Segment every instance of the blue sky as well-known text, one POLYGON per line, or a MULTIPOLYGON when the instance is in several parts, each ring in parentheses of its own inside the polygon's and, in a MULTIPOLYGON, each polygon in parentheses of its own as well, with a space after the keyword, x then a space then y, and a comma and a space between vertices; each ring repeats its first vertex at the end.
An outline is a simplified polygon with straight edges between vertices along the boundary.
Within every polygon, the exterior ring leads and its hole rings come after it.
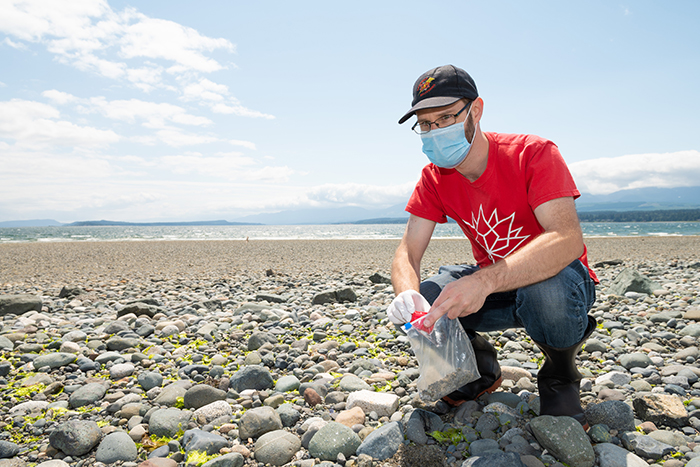
POLYGON ((28 0, 0 0, 0 220, 52 218, 65 222, 92 219, 135 221, 234 219, 250 214, 316 207, 385 207, 406 201, 427 158, 421 154, 419 138, 397 120, 410 106, 412 82, 424 71, 450 62, 473 75, 485 104, 482 130, 538 134, 558 144, 582 192, 598 194, 645 186, 700 186, 700 116, 699 2, 557 2, 553 1, 435 2, 392 1, 312 2, 28 0))

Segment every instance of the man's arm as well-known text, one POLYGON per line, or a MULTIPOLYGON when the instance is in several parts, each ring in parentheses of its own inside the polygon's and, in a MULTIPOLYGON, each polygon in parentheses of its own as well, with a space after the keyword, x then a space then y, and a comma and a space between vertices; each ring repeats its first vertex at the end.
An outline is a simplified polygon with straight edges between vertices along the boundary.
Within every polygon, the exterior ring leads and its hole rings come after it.
POLYGON ((395 295, 398 295, 407 290, 414 290, 419 291, 420 285, 420 264, 424 253, 430 241, 436 222, 411 215, 407 223, 404 235, 400 244, 396 251, 392 265, 392 272, 391 277, 395 295))
POLYGON ((583 253, 583 238, 573 197, 552 199, 533 210, 537 219, 545 231, 525 246, 502 260, 447 285, 433 305, 429 315, 423 323, 429 327, 440 317, 445 314, 452 319, 477 312, 482 307, 487 296, 492 293, 512 290, 539 282, 554 276, 583 253))

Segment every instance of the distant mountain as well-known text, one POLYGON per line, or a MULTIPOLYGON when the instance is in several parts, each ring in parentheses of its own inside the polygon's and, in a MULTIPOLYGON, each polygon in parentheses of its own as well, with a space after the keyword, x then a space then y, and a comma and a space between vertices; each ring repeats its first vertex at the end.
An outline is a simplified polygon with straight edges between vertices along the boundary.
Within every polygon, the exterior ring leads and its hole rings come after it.
POLYGON ((258 224, 235 222, 229 222, 225 220, 205 221, 173 222, 162 222, 140 223, 115 221, 102 220, 98 221, 80 221, 64 225, 71 226, 217 226, 240 225, 260 225, 258 224))
POLYGON ((662 188, 645 188, 622 190, 606 195, 593 195, 584 192, 576 202, 578 212, 605 211, 640 211, 674 209, 687 209, 700 208, 700 186, 694 187, 662 188))
POLYGON ((390 218, 399 218, 408 219, 409 214, 404 211, 405 204, 401 204, 392 206, 388 208, 375 210, 349 206, 333 208, 317 209, 305 209, 285 211, 247 216, 235 220, 241 222, 255 222, 270 225, 326 224, 353 223, 360 221, 371 219, 390 218))
POLYGON ((0 228, 21 227, 34 227, 57 226, 61 226, 66 225, 51 219, 36 219, 32 220, 22 220, 6 221, 0 222, 0 228))

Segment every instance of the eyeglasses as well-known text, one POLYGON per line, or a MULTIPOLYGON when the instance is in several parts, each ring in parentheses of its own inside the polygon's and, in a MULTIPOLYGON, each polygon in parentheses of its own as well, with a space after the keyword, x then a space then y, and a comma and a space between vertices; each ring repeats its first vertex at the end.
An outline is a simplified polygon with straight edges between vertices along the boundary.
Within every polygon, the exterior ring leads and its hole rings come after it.
POLYGON ((416 122, 411 128, 417 134, 421 135, 429 133, 434 125, 438 128, 442 128, 447 127, 456 123, 457 117, 471 104, 471 100, 460 110, 455 114, 451 114, 443 115, 433 122, 423 121, 416 122))

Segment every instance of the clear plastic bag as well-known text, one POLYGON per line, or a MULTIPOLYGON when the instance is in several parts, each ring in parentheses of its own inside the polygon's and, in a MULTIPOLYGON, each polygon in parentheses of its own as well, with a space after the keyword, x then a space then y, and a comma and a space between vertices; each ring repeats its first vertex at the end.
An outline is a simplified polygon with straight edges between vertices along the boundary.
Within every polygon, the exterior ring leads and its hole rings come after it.
POLYGON ((441 317, 432 328, 427 328, 422 325, 423 317, 423 316, 405 325, 405 330, 411 344, 412 349, 419 363, 419 369, 420 375, 417 381, 417 386, 420 398, 427 402, 436 401, 474 380, 480 377, 474 352, 470 341, 458 319, 450 319, 446 316, 441 317))

